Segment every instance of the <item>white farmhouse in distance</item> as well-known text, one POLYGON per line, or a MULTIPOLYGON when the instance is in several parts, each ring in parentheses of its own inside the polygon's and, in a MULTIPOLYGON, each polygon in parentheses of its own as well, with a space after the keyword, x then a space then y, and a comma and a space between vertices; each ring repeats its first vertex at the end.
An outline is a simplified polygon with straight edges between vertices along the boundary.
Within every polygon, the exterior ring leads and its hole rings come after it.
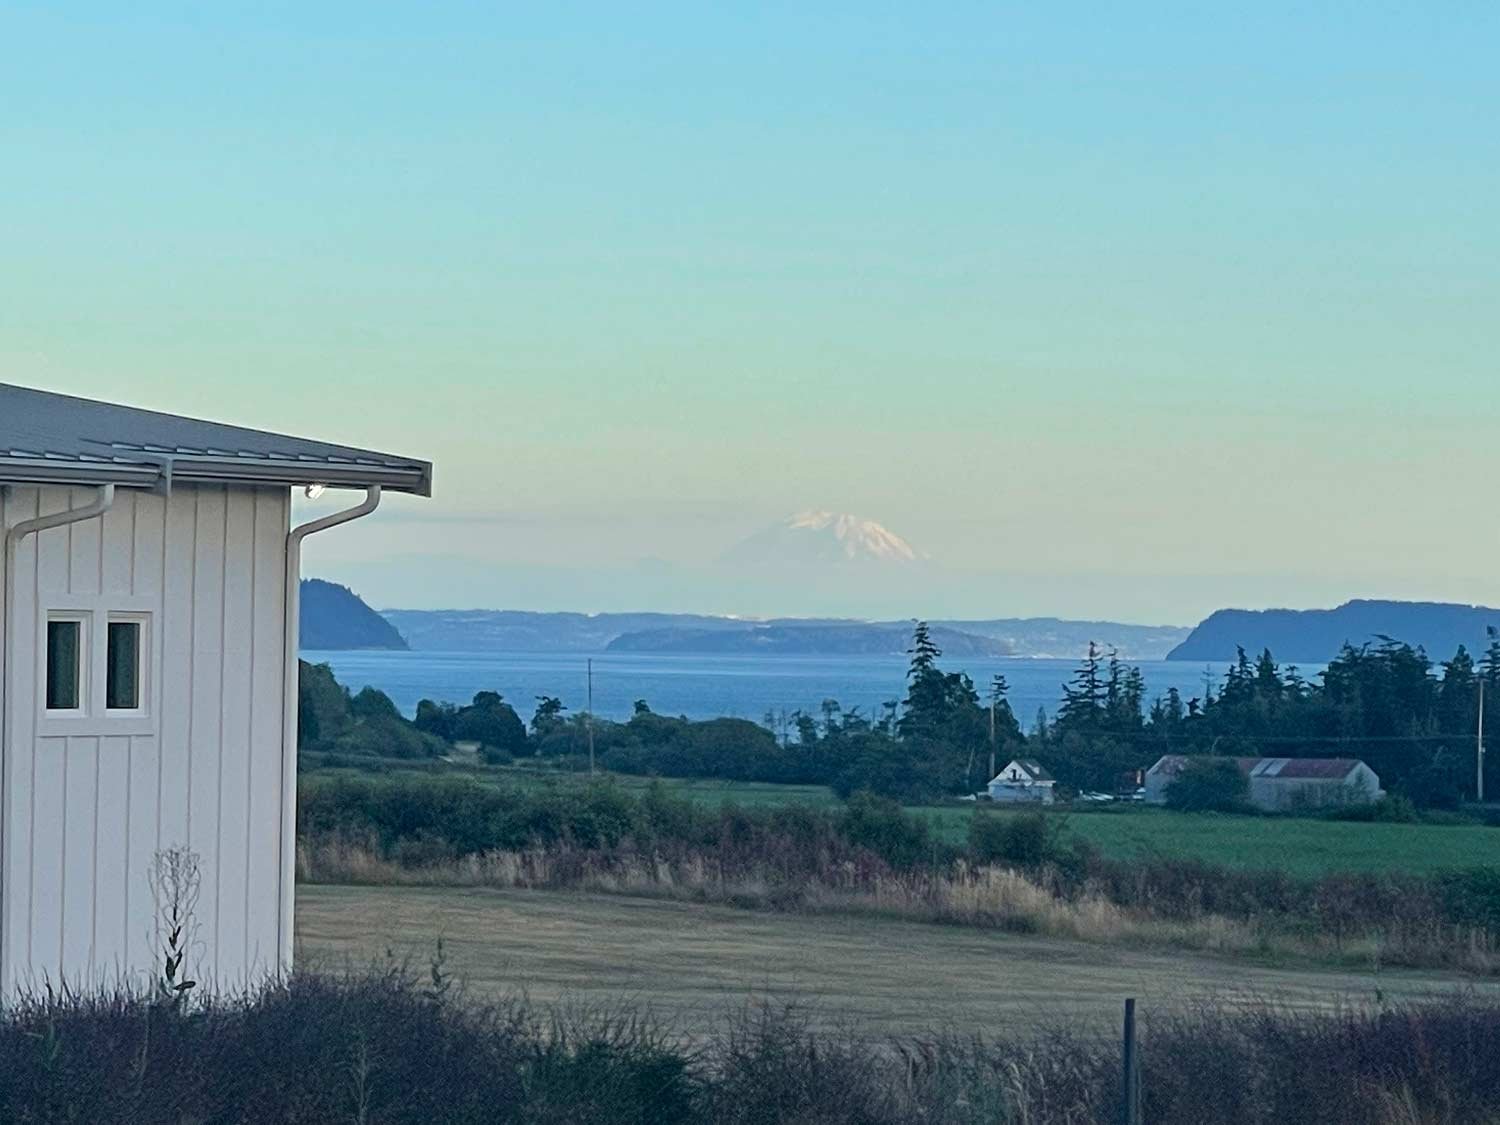
POLYGON ((374 511, 383 490, 430 495, 431 467, 426 462, 0 384, 0 583, 0 1000, 28 988, 150 982, 159 970, 152 869, 158 854, 174 850, 194 858, 201 878, 186 968, 206 986, 248 986, 289 966, 292 957, 296 786, 298 580, 303 537, 374 511), (361 489, 360 503, 292 530, 290 523, 292 488, 361 489))
POLYGON ((1039 763, 1030 759, 1018 759, 1010 762, 989 782, 987 788, 990 799, 997 802, 1014 803, 1038 803, 1049 804, 1054 802, 1054 779, 1039 763))

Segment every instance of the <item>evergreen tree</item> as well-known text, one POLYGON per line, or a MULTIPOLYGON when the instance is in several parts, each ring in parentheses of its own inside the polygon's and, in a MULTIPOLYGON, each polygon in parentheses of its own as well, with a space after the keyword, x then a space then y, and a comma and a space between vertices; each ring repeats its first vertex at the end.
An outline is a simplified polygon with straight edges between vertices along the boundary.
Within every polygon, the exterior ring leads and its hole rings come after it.
POLYGON ((1262 700, 1275 702, 1281 699, 1285 687, 1279 669, 1269 649, 1265 649, 1256 661, 1254 682, 1257 696, 1262 700))
POLYGON ((815 746, 819 742, 818 724, 812 716, 801 710, 793 712, 793 719, 798 738, 798 743, 805 747, 815 746))
POLYGON ((1008 744, 1025 742, 1025 737, 1008 699, 1008 681, 1002 673, 995 673, 992 678, 990 689, 990 703, 994 713, 995 740, 997 745, 1003 747, 1008 744))
POLYGON ((1143 724, 1143 705, 1146 688, 1144 677, 1139 666, 1131 666, 1125 671, 1119 697, 1119 701, 1113 723, 1114 730, 1118 733, 1132 733, 1140 730, 1143 724))
POLYGON ((925 621, 916 621, 914 628, 913 647, 907 651, 911 658, 907 674, 908 690, 898 728, 902 738, 936 734, 946 717, 948 691, 945 678, 936 663, 942 652, 931 639, 929 627, 925 621))
POLYGON ((1500 687, 1500 629, 1490 625, 1486 630, 1489 643, 1480 664, 1481 675, 1485 682, 1487 696, 1496 692, 1500 687))
POLYGON ((836 736, 841 728, 840 718, 841 708, 837 700, 831 699, 824 699, 820 705, 820 710, 822 714, 822 737, 836 736))
POLYGON ((1043 706, 1038 708, 1033 731, 1033 737, 1040 742, 1046 742, 1050 734, 1050 727, 1049 718, 1046 708, 1043 706))
POLYGON ((1442 731, 1458 734, 1468 729, 1477 727, 1478 691, 1480 676, 1476 674, 1474 663, 1465 646, 1460 645, 1454 657, 1442 665, 1443 675, 1439 691, 1440 723, 1442 731))
POLYGON ((941 656, 941 651, 931 638, 930 629, 926 621, 918 620, 914 622, 913 647, 906 651, 911 658, 907 679, 915 679, 936 669, 936 659, 941 656))
POLYGON ((1296 664, 1290 664, 1285 668, 1284 679, 1284 695, 1294 702, 1302 699, 1306 696, 1309 686, 1307 682, 1302 676, 1300 670, 1296 664))
POLYGON ((1090 641, 1085 657, 1068 684, 1063 686, 1063 697, 1055 724, 1057 733, 1077 731, 1081 733, 1097 730, 1101 725, 1106 695, 1106 689, 1101 672, 1101 657, 1097 643, 1090 641))

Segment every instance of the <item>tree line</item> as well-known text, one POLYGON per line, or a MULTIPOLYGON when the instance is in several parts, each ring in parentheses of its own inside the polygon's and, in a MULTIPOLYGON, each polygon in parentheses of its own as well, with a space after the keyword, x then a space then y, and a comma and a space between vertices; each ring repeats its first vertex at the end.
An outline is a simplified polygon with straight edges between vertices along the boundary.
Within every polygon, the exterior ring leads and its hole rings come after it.
MULTIPOLYGON (((585 767, 591 744, 598 767, 620 773, 824 785, 844 796, 864 790, 910 802, 975 791, 1012 757, 1026 756, 1040 761, 1066 790, 1111 791, 1134 785, 1134 778, 1165 752, 1213 756, 1359 757, 1378 773, 1385 788, 1424 806, 1450 807, 1475 794, 1474 754, 1481 684, 1492 704, 1500 705, 1500 635, 1493 633, 1478 661, 1461 646, 1452 659, 1435 666, 1422 649, 1385 636, 1362 646, 1348 645, 1313 679, 1265 652, 1252 660, 1243 649, 1217 684, 1208 678, 1202 695, 1184 699, 1176 687, 1149 700, 1142 670, 1092 644, 1063 689, 1055 716, 1039 713, 1028 731, 1013 712, 1004 675, 995 676, 983 694, 965 672, 943 670, 940 651, 924 621, 914 624, 904 699, 890 701, 872 716, 825 699, 816 713, 768 714, 760 724, 737 718, 698 720, 657 714, 641 699, 623 723, 569 710, 558 696, 538 696, 529 723, 499 692, 481 691, 467 705, 421 700, 413 721, 405 720, 387 695, 368 687, 351 696, 326 665, 302 667, 301 747, 328 753, 418 758, 445 755, 453 743, 472 743, 491 764, 528 756, 573 769, 585 767)), ((1486 789, 1500 790, 1500 765, 1487 767, 1486 789)))

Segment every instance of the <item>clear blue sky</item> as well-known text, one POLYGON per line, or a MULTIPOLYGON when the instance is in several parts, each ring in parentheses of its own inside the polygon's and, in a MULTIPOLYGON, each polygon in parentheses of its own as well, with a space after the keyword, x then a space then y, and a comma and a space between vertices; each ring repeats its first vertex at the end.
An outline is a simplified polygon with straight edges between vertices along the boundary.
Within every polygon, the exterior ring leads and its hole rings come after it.
POLYGON ((321 564, 362 577, 382 603, 506 602, 505 567, 626 566, 647 555, 690 565, 787 512, 816 505, 884 521, 954 571, 972 613, 1085 613, 1187 621, 1220 604, 1321 604, 1357 593, 1499 602, 1494 441, 1500 422, 1500 8, 1492 4, 862 4, 839 5, 263 4, 239 13, 220 5, 5 5, 0 20, 0 378, 424 455, 437 462, 439 497, 322 546, 321 564))

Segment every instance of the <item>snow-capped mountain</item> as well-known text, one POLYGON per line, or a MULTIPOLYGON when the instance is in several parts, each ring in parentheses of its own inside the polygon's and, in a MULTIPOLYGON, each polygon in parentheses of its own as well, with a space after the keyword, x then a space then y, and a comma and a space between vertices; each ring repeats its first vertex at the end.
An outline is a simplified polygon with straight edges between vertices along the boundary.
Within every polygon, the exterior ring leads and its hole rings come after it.
POLYGON ((805 511, 797 514, 738 543, 722 556, 723 562, 737 566, 785 566, 873 564, 905 567, 926 558, 906 540, 877 522, 851 515, 821 511, 805 511))

